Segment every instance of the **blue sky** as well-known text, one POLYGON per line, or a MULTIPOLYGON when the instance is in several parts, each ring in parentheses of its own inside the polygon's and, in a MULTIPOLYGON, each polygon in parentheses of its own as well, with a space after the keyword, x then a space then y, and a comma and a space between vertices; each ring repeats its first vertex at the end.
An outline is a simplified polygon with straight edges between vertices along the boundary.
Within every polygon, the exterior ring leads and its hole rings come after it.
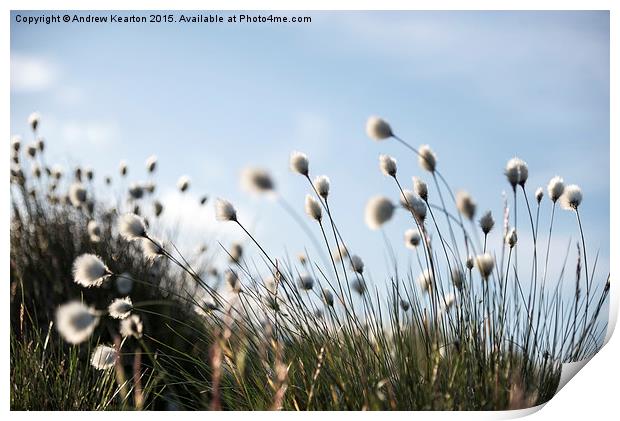
MULTIPOLYGON (((600 251, 598 268, 601 279, 609 270, 609 17, 607 12, 311 12, 312 24, 161 24, 103 25, 76 24, 30 25, 16 23, 12 11, 11 32, 11 132, 27 137, 26 116, 35 109, 42 114, 41 132, 48 140, 49 159, 68 168, 78 164, 93 166, 98 176, 115 175, 121 158, 130 164, 130 180, 145 180, 144 161, 151 153, 159 156, 158 196, 168 201, 167 220, 171 223, 183 215, 180 225, 186 243, 244 240, 234 227, 224 227, 213 220, 213 209, 196 206, 198 196, 227 197, 273 254, 298 253, 307 242, 300 230, 275 203, 241 192, 238 173, 247 165, 259 165, 273 172, 280 192, 302 213, 307 185, 288 170, 288 155, 295 149, 309 154, 312 174, 327 174, 332 180, 332 206, 337 222, 350 248, 363 258, 373 279, 380 279, 386 270, 382 236, 363 225, 364 203, 376 193, 398 198, 394 185, 378 170, 378 154, 389 153, 398 159, 401 182, 409 186, 413 175, 426 177, 412 155, 393 141, 378 143, 368 140, 363 129, 368 115, 383 115, 399 135, 416 146, 428 142, 438 155, 439 167, 454 188, 471 191, 481 211, 490 208, 501 226, 502 192, 510 188, 502 174, 506 160, 516 155, 527 161, 530 167, 529 194, 557 174, 584 188, 583 216, 590 256, 600 251), (174 190, 177 178, 185 173, 193 179, 189 195, 182 197, 174 190)), ((559 263, 569 239, 578 239, 574 215, 564 211, 558 214, 552 260, 559 263)), ((402 246, 402 234, 412 223, 401 210, 385 228, 401 260, 406 263, 411 253, 402 246)), ((547 228, 551 204, 546 200, 541 211, 541 231, 547 228)), ((521 236, 528 239, 525 208, 519 208, 521 236)))

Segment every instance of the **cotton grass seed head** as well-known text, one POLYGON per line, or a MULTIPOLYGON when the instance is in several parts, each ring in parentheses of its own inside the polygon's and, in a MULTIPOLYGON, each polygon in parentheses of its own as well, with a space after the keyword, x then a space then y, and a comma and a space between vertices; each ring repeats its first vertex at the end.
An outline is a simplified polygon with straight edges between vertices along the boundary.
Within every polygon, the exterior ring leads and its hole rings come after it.
POLYGON ((133 287, 134 280, 130 273, 126 272, 116 276, 115 282, 116 288, 119 294, 129 294, 133 287))
POLYGON ((323 199, 327 199, 329 194, 330 186, 330 180, 327 176, 323 175, 316 177, 313 182, 313 185, 317 192, 323 199))
POLYGON ((542 187, 540 187, 536 190, 535 195, 535 197, 538 204, 540 204, 544 195, 544 191, 542 187))
POLYGON ((182 176, 181 176, 177 182, 177 186, 181 193, 185 192, 189 189, 190 185, 190 178, 186 175, 182 176))
POLYGON ((387 198, 382 196, 375 196, 367 202, 365 210, 365 222, 370 229, 377 230, 385 223, 391 219, 395 208, 394 204, 387 198))
POLYGON ((221 221, 237 221, 237 216, 236 211, 233 205, 229 201, 219 198, 218 198, 215 203, 216 220, 221 221))
POLYGON ((409 310, 410 306, 409 302, 404 299, 400 299, 399 304, 401 309, 406 312, 409 310))
POLYGON ((144 189, 142 185, 136 182, 132 182, 128 189, 128 192, 130 199, 137 200, 141 199, 144 195, 144 189))
POLYGON ((515 189, 517 185, 524 186, 527 180, 529 173, 528 167, 525 161, 521 160, 520 158, 514 157, 507 162, 505 170, 505 174, 511 186, 515 189))
POLYGON ((456 288, 460 290, 462 288, 465 278, 464 274, 460 267, 456 266, 452 266, 451 271, 451 278, 452 282, 456 288))
POLYGON ((243 254, 243 250, 242 246, 238 243, 233 243, 230 248, 229 253, 230 260, 233 262, 239 262, 243 254))
POLYGON ((355 292, 361 296, 362 295, 367 291, 367 287, 365 282, 362 278, 357 278, 351 281, 351 287, 355 292))
POLYGON ((473 256, 468 256, 466 260, 466 266, 468 270, 472 270, 474 266, 474 260, 473 256))
POLYGON ((110 369, 114 367, 118 358, 118 353, 116 349, 110 346, 100 345, 92 352, 90 362, 93 367, 99 370, 106 370, 110 369))
POLYGON ((402 207, 413 213, 415 217, 419 224, 423 224, 425 220, 427 213, 427 206, 425 202, 420 198, 415 195, 411 190, 404 189, 401 194, 400 200, 402 207))
POLYGON ((415 229, 411 228, 411 229, 406 230, 404 236, 405 241, 405 245, 407 248, 414 249, 418 247, 421 241, 421 237, 417 229, 415 229))
POLYGON ((117 319, 124 319, 129 316, 133 308, 132 300, 129 296, 124 298, 115 298, 112 302, 108 307, 108 311, 111 317, 117 319))
POLYGON ((163 244, 159 239, 152 237, 148 238, 142 238, 141 243, 143 255, 148 261, 152 261, 157 259, 164 255, 164 251, 163 244))
POLYGON ((350 260, 351 269, 356 273, 361 274, 363 273, 364 265, 364 263, 362 259, 357 255, 351 255, 350 260))
POLYGON ((87 196, 87 191, 81 183, 77 182, 71 185, 69 189, 69 197, 71 204, 75 207, 79 207, 86 202, 87 196))
POLYGON ((119 220, 118 226, 120 235, 127 241, 132 241, 147 237, 146 236, 146 228, 143 219, 137 215, 133 213, 126 213, 121 216, 119 220))
POLYGON ((482 231, 485 235, 489 234, 489 233, 493 228, 495 223, 494 219, 490 210, 485 212, 479 220, 479 224, 482 231))
POLYGON ((104 281, 108 279, 112 274, 107 267, 99 257, 93 254, 82 254, 74 260, 73 267, 73 274, 74 282, 84 287, 98 287, 102 285, 104 281))
POLYGON ((145 163, 146 168, 148 173, 152 173, 156 171, 158 161, 156 155, 152 155, 147 158, 147 159, 145 163))
POLYGON ((94 220, 90 220, 87 225, 87 231, 91 242, 100 242, 101 238, 101 228, 99 224, 94 220))
POLYGON ((73 344, 78 344, 87 340, 92 334, 95 328, 99 322, 99 318, 94 309, 79 301, 71 301, 58 307, 55 316, 57 330, 66 342, 73 344))
POLYGON ((22 138, 19 136, 16 135, 12 137, 11 141, 11 145, 14 152, 19 152, 20 148, 21 148, 22 138))
POLYGON ((556 203, 557 201, 562 195, 564 191, 565 187, 563 178, 558 176, 554 176, 549 182, 547 188, 548 193, 549 197, 553 203, 556 203))
POLYGON ((314 281, 313 277, 309 274, 306 273, 299 276, 298 281, 298 286, 303 290, 307 291, 312 290, 312 289, 314 285, 314 281))
POLYGON ((263 168, 247 167, 241 171, 241 186, 243 190, 252 193, 265 193, 273 191, 275 188, 275 184, 269 172, 263 168))
POLYGON ((291 171, 298 173, 307 177, 309 174, 309 161, 307 155, 301 152, 295 151, 290 154, 290 167, 291 171))
POLYGON ((513 248, 517 243, 517 233, 515 228, 511 228, 506 235, 505 240, 506 244, 511 248, 513 248))
POLYGON ((433 274, 428 268, 421 273, 420 274, 417 279, 417 282, 423 292, 428 292, 433 289, 434 278, 433 274))
POLYGON ((431 149, 429 145, 421 145, 418 151, 419 153, 418 159, 419 165, 425 170, 432 173, 435 171, 437 162, 435 153, 431 149))
POLYGON ((322 211, 321 206, 318 201, 311 196, 312 195, 307 194, 305 198, 305 211, 308 216, 312 219, 317 220, 315 221, 321 222, 322 216, 322 211))
POLYGON ((39 125, 40 120, 41 116, 39 112, 34 112, 29 115, 28 119, 28 123, 32 130, 36 131, 39 125))
POLYGON ((366 124, 366 132, 368 136, 372 139, 376 141, 381 141, 389 138, 393 136, 393 132, 390 126, 386 121, 379 117, 375 116, 368 117, 366 124))
POLYGON ((349 253, 347 247, 343 244, 339 244, 339 246, 331 251, 331 255, 335 262, 340 262, 341 260, 349 257, 349 253))
POLYGON ((140 316, 136 314, 133 314, 128 317, 121 320, 120 327, 120 332, 121 336, 125 338, 133 336, 138 339, 142 337, 143 333, 143 324, 140 316))
POLYGON ((397 172, 397 164, 395 159, 391 156, 383 154, 379 156, 379 162, 381 171, 384 175, 388 176, 395 177, 397 172))
POLYGON ((582 189, 577 185, 573 184, 565 187, 564 191, 560 199, 560 203, 563 208, 567 210, 577 210, 581 203, 583 198, 582 189))
POLYGON ((229 287, 231 291, 235 293, 239 293, 241 290, 241 286, 242 288, 241 282, 237 274, 234 270, 229 270, 225 272, 224 277, 225 281, 229 287))
POLYGON ((487 253, 476 256, 476 265, 483 279, 486 281, 491 274, 494 268, 494 258, 488 253, 487 253))
POLYGON ((125 177, 128 173, 128 164, 125 162, 127 161, 122 160, 119 165, 119 171, 121 176, 125 177))
POLYGON ((162 213, 164 209, 163 205, 160 201, 156 200, 153 203, 153 210, 156 217, 159 217, 162 213))
POLYGON ((38 149, 36 145, 37 144, 30 144, 26 147, 26 151, 27 155, 31 158, 34 158, 36 155, 38 149))
POLYGON ((428 187, 426 183, 421 179, 417 177, 413 177, 413 184, 415 193, 424 201, 428 201, 428 187))
POLYGON ((462 190, 457 192, 456 199, 456 204, 458 209, 461 214, 471 221, 474 217, 476 210, 476 204, 471 195, 467 192, 462 190))

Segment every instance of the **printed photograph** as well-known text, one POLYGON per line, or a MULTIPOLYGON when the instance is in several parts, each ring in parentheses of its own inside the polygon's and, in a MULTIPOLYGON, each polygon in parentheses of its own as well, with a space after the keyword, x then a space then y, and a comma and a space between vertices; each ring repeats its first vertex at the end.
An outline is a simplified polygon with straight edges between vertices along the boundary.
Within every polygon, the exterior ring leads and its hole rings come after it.
POLYGON ((592 358, 606 342, 610 320, 610 11, 113 11, 11 10, 10 19, 10 144, 6 146, 10 170, 10 405, 12 411, 265 411, 507 411, 538 407, 552 399, 561 385, 564 365, 592 358))

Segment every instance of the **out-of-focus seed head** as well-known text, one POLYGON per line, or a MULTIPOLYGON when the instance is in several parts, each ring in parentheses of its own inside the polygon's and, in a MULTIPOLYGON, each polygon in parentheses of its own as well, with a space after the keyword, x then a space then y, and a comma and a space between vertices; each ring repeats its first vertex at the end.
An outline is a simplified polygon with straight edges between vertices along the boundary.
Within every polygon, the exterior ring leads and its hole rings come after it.
POLYGON ((243 253, 243 249, 241 245, 238 243, 233 243, 230 248, 229 253, 231 262, 235 263, 239 262, 242 257, 243 253))
POLYGON ((474 218, 476 210, 476 204, 471 195, 467 192, 462 190, 457 192, 456 199, 457 208, 461 214, 471 221, 474 218))
POLYGON ((517 243, 517 233, 515 228, 511 228, 507 234, 505 240, 506 244, 511 248, 513 248, 517 243))
POLYGON ((71 204, 75 207, 79 207, 86 202, 87 196, 87 191, 81 183, 75 182, 70 186, 69 193, 69 197, 71 204))
POLYGON ((290 167, 291 171, 298 173, 307 177, 309 174, 309 161, 307 155, 301 152, 295 151, 290 154, 290 167))
POLYGON ((542 187, 540 187, 536 190, 535 195, 535 197, 538 204, 540 204, 544 196, 544 191, 542 187))
POLYGON ((472 270, 474 266, 474 260, 473 256, 468 256, 466 260, 466 266, 468 270, 472 270))
POLYGON ((120 324, 120 333, 122 337, 126 338, 130 337, 134 337, 138 339, 142 337, 143 333, 143 324, 140 316, 136 314, 133 314, 128 317, 122 320, 120 324))
POLYGON ((427 206, 425 202, 420 198, 415 195, 411 190, 404 189, 401 194, 400 199, 401 204, 404 208, 413 213, 415 217, 419 224, 423 224, 425 220, 427 213, 427 206))
POLYGON ((485 235, 489 234, 489 233, 493 228, 495 223, 494 219, 490 210, 485 212, 479 220, 479 224, 482 231, 485 235))
POLYGON ((367 287, 366 282, 362 279, 358 277, 358 278, 352 280, 351 283, 351 287, 357 294, 362 295, 367 291, 367 287))
POLYGON ((493 257, 488 253, 487 253, 476 256, 476 265, 481 275, 484 280, 488 280, 489 276, 492 274, 494 267, 495 263, 493 257))
POLYGON ((451 279, 455 287, 460 290, 462 288, 465 278, 464 274, 460 267, 454 265, 451 269, 451 279))
POLYGON ((253 193, 265 193, 275 191, 275 184, 269 172, 263 168, 247 167, 241 173, 241 187, 246 191, 253 193))
POLYGON ((351 268, 355 273, 362 274, 363 272, 364 267, 364 263, 362 259, 357 255, 351 255, 350 258, 350 262, 351 268))
POLYGON ((312 276, 306 273, 299 276, 298 281, 298 286, 303 290, 307 291, 312 290, 312 289, 314 285, 314 280, 312 276))
POLYGON ((122 160, 119 165, 119 171, 121 176, 125 177, 128 173, 128 164, 125 162, 127 161, 122 160))
POLYGON ((329 290, 324 288, 322 291, 322 297, 325 304, 331 307, 333 307, 334 303, 334 300, 332 292, 329 290))
POLYGON ((421 241, 421 237, 417 229, 415 229, 411 228, 411 229, 406 230, 404 236, 405 241, 405 245, 407 248, 414 249, 418 247, 421 241))
POLYGON ((394 204, 387 198, 382 196, 375 196, 368 201, 365 210, 365 222, 369 228, 375 230, 380 228, 385 223, 391 219, 395 208, 394 204))
POLYGON ((112 368, 115 366, 119 356, 117 350, 110 346, 102 345, 98 345, 92 353, 90 362, 93 367, 99 370, 107 370, 112 368))
POLYGON ((426 269, 418 276, 417 281, 418 284, 423 292, 429 292, 432 290, 434 282, 434 278, 433 274, 430 270, 426 269))
POLYGON ((418 151, 419 155, 418 160, 419 164, 423 169, 432 173, 436 170, 436 166, 437 162, 435 153, 431 149, 429 145, 421 145, 418 151))
POLYGON ((100 242, 101 238, 101 228, 97 221, 93 220, 90 220, 87 225, 87 230, 90 240, 90 241, 95 243, 100 242))
POLYGON ((56 328, 64 340, 72 344, 78 344, 84 342, 91 336, 99 322, 99 317, 97 317, 94 309, 79 301, 72 301, 58 307, 55 314, 56 328))
POLYGON ((28 123, 32 130, 36 132, 39 125, 41 116, 39 112, 34 112, 29 115, 28 119, 28 123))
POLYGON ((190 185, 190 178, 185 175, 180 177, 177 183, 177 186, 180 191, 181 192, 185 192, 189 189, 190 185))
POLYGON ((404 299, 400 299, 399 304, 401 309, 406 312, 409 310, 410 306, 409 302, 404 299))
POLYGON ((146 237, 146 228, 143 219, 137 215, 133 213, 128 213, 121 216, 118 224, 119 232, 124 239, 131 241, 146 237))
POLYGON ((21 147, 22 139, 20 136, 16 135, 12 137, 11 141, 11 145, 14 152, 19 152, 19 151, 21 147))
POLYGON ((156 171, 158 159, 155 155, 150 155, 147 159, 145 163, 146 168, 148 173, 152 173, 156 171))
POLYGON ((393 132, 390 126, 386 121, 379 117, 375 116, 368 117, 366 124, 366 133, 372 140, 379 141, 387 139, 393 136, 393 132))

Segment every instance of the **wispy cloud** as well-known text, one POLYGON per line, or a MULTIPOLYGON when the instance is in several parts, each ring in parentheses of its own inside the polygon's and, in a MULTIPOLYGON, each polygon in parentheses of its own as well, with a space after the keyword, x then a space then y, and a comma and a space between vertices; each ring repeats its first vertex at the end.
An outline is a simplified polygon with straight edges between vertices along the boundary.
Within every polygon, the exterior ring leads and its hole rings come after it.
POLYGON ((20 53, 13 53, 11 56, 11 90, 18 92, 32 92, 43 91, 52 88, 58 77, 59 71, 57 64, 45 57, 20 53))

